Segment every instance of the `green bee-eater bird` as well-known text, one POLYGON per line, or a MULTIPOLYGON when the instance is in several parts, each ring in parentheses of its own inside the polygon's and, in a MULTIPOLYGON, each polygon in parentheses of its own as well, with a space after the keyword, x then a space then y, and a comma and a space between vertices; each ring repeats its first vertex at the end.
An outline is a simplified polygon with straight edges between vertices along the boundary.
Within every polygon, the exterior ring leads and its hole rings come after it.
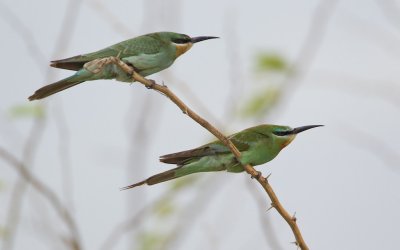
MULTIPOLYGON (((194 149, 166 155, 160 157, 160 162, 171 164, 177 164, 178 167, 152 176, 143 181, 121 188, 123 190, 146 184, 152 185, 199 172, 225 171, 236 173, 244 171, 244 169, 231 152, 221 141, 215 141, 194 149)), ((319 125, 302 126, 294 129, 287 126, 273 125, 266 124, 249 128, 228 137, 241 153, 241 164, 250 164, 254 166, 266 163, 275 158, 284 147, 291 143, 298 133, 316 127, 323 126, 319 125)))
POLYGON ((74 75, 36 90, 34 94, 27 99, 32 100, 41 99, 86 81, 102 79, 114 79, 124 82, 133 82, 131 76, 113 64, 104 65, 104 62, 99 62, 99 59, 103 59, 109 57, 118 57, 124 62, 132 66, 137 72, 143 76, 147 76, 165 69, 172 65, 176 58, 183 54, 191 48, 194 43, 219 37, 206 36, 190 37, 188 35, 169 32, 157 32, 155 33, 147 34, 118 43, 104 49, 91 53, 80 55, 65 59, 52 61, 50 66, 65 69, 77 71, 74 75))

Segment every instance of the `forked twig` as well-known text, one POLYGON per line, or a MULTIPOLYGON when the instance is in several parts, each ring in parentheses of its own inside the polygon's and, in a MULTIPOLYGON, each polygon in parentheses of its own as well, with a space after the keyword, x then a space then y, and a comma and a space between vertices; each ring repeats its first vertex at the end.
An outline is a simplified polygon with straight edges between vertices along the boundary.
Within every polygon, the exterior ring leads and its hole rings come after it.
MULTIPOLYGON (((169 89, 166 85, 162 84, 163 85, 158 84, 153 80, 148 79, 135 72, 134 69, 116 57, 111 57, 103 59, 110 63, 118 65, 124 72, 131 75, 134 80, 142 84, 149 89, 152 89, 164 95, 180 108, 183 113, 187 115, 219 139, 223 144, 227 146, 240 163, 241 154, 234 144, 216 128, 206 120, 197 114, 192 110, 169 89)), ((305 250, 309 249, 303 238, 300 230, 297 225, 297 220, 294 216, 290 215, 280 202, 277 196, 269 183, 267 178, 263 177, 260 172, 256 171, 253 166, 246 164, 248 165, 243 165, 244 170, 260 183, 270 198, 274 207, 290 226, 296 239, 296 243, 301 249, 305 250)))
POLYGON ((25 180, 27 182, 42 195, 46 198, 53 207, 60 217, 65 223, 69 230, 71 235, 68 243, 71 247, 71 249, 77 250, 82 249, 78 229, 76 223, 69 211, 62 203, 56 194, 48 187, 30 172, 28 168, 14 156, 8 152, 4 149, 0 147, 0 157, 16 170, 25 180))

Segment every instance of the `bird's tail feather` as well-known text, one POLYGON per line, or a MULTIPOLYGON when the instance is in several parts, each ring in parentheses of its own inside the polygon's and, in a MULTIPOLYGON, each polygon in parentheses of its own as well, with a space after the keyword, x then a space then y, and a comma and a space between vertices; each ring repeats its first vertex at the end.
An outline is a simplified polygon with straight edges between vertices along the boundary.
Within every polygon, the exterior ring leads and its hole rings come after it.
POLYGON ((64 79, 54 83, 45 86, 35 91, 35 93, 29 97, 27 98, 31 101, 34 100, 38 100, 49 96, 66 89, 74 86, 83 82, 76 79, 75 75, 72 76, 64 79))
POLYGON ((182 167, 176 167, 178 168, 171 169, 167 171, 154 175, 140 182, 121 188, 120 190, 124 190, 129 189, 146 184, 148 185, 152 185, 156 184, 170 180, 183 176, 181 175, 177 175, 176 171, 182 167))

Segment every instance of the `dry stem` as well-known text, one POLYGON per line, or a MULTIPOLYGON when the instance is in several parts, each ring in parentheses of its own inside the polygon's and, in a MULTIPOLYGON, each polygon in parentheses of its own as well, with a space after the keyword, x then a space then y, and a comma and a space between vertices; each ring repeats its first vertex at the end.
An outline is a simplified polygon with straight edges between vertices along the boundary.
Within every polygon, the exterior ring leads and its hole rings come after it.
POLYGON ((70 245, 71 249, 77 250, 82 249, 80 241, 79 233, 75 221, 69 211, 62 203, 56 194, 48 187, 36 177, 32 174, 28 168, 13 155, 8 152, 4 149, 0 147, 0 158, 4 159, 11 166, 34 188, 42 195, 46 198, 53 207, 58 214, 60 218, 64 221, 70 232, 70 237, 67 243, 70 245))
MULTIPOLYGON (((232 142, 217 129, 207 121, 193 111, 169 89, 167 86, 158 84, 154 81, 145 78, 136 72, 129 66, 117 58, 111 57, 111 63, 117 64, 123 70, 129 74, 131 74, 133 79, 150 89, 153 89, 161 93, 167 97, 181 109, 183 113, 187 115, 206 129, 215 136, 229 148, 239 162, 241 155, 239 151, 232 142)), ((305 250, 309 249, 302 236, 300 229, 298 228, 295 216, 291 216, 282 205, 279 200, 268 181, 268 179, 264 177, 250 165, 243 165, 243 167, 247 173, 251 175, 251 177, 257 180, 265 190, 272 201, 272 205, 285 220, 289 224, 296 239, 296 243, 301 249, 305 250)))

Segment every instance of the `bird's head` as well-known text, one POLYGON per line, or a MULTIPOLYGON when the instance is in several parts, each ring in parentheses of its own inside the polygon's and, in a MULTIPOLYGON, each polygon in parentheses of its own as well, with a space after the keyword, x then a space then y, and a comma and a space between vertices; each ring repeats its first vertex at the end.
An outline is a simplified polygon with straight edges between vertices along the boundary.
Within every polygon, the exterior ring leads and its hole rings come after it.
POLYGON ((304 131, 308 130, 312 128, 323 126, 324 125, 313 125, 303 126, 295 128, 292 128, 287 126, 273 125, 269 125, 270 127, 270 131, 269 131, 274 138, 276 143, 280 146, 280 149, 282 149, 292 142, 296 135, 304 131))
POLYGON ((191 37, 187 35, 171 32, 160 32, 160 36, 165 40, 170 43, 176 47, 176 57, 178 57, 183 54, 187 51, 192 47, 194 43, 200 42, 206 40, 218 38, 219 37, 207 36, 191 37))

